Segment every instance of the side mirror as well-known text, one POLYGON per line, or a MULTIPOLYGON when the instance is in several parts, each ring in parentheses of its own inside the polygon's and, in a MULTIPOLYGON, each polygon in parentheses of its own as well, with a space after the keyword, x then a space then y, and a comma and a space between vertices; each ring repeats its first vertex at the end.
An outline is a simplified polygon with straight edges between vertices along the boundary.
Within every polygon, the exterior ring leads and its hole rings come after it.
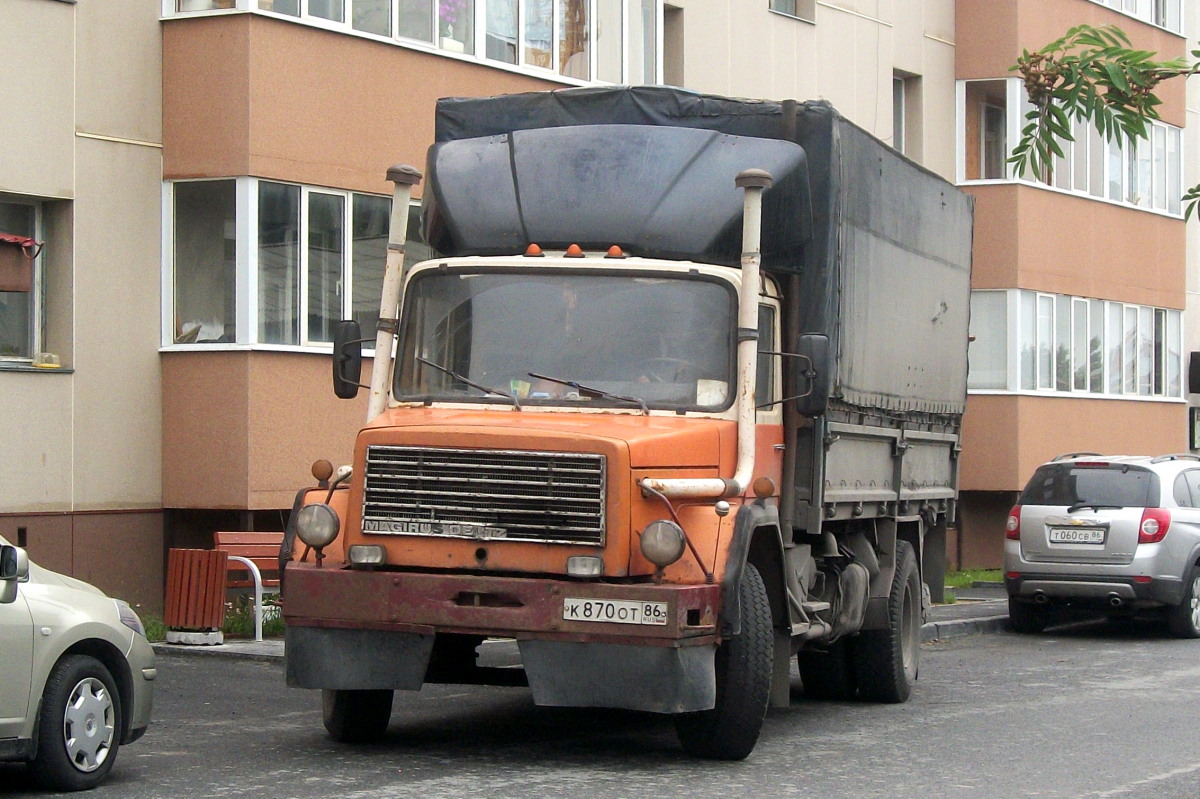
POLYGON ((799 413, 804 416, 814 417, 822 415, 827 409, 834 367, 830 344, 828 336, 823 334, 802 334, 799 338, 796 356, 793 366, 793 382, 791 394, 799 413))
POLYGON ((29 565, 28 556, 25 550, 11 545, 2 545, 0 549, 0 604, 9 604, 16 600, 18 581, 26 577, 29 571, 29 565))
POLYGON ((335 395, 341 399, 351 399, 357 396, 360 385, 362 358, 361 344, 362 340, 360 325, 351 319, 337 322, 334 327, 333 368, 333 387, 335 395))

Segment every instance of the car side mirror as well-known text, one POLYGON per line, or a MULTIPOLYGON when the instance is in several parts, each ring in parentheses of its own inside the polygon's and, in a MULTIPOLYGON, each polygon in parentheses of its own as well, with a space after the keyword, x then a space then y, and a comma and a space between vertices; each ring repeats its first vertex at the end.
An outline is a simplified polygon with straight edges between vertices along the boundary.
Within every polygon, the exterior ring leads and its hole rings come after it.
POLYGON ((333 366, 333 387, 335 395, 341 399, 351 399, 357 396, 360 384, 362 361, 362 337, 360 325, 351 319, 337 322, 334 327, 333 366))
POLYGON ((804 416, 814 417, 825 414, 832 385, 833 365, 832 353, 828 336, 823 334, 802 334, 799 338, 792 371, 792 389, 789 393, 796 405, 797 412, 804 416))
POLYGON ((28 576, 29 568, 28 555, 24 549, 9 545, 2 545, 0 549, 0 604, 8 604, 15 601, 18 582, 28 576))

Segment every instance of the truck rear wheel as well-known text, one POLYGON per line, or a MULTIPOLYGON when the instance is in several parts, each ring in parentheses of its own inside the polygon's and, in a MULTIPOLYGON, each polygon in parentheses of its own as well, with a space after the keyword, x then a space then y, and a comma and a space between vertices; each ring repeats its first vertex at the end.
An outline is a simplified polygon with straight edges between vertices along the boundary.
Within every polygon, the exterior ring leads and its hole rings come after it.
POLYGON ((867 630, 860 633, 855 642, 854 664, 858 680, 860 697, 868 701, 898 703, 906 701, 917 678, 920 642, 922 592, 916 558, 911 543, 897 540, 896 566, 888 599, 889 628, 882 630, 867 630))
POLYGON ((766 713, 771 685, 774 641, 771 614, 765 585, 755 565, 747 564, 739 589, 742 617, 741 632, 720 645, 716 653, 716 703, 712 710, 676 715, 675 723, 678 736, 685 751, 690 755, 709 759, 740 760, 748 756, 757 742, 766 713))
POLYGON ((393 699, 393 690, 322 690, 322 705, 324 726, 335 741, 346 743, 364 743, 380 739, 387 729, 391 714, 393 699))

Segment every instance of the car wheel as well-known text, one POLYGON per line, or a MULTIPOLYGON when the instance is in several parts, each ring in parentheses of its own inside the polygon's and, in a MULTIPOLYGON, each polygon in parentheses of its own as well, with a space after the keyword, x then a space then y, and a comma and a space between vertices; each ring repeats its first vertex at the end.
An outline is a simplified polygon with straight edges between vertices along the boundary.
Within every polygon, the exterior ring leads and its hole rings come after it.
POLYGON ((771 614, 765 585, 755 565, 747 564, 739 589, 742 616, 741 631, 720 645, 716 653, 716 697, 714 709, 675 716, 676 731, 684 750, 692 756, 723 760, 741 760, 748 756, 757 742, 766 713, 771 683, 774 641, 771 614))
POLYGON ((1168 626, 1173 635, 1183 638, 1200 638, 1200 570, 1193 566, 1186 577, 1185 590, 1183 601, 1178 605, 1168 609, 1167 615, 1168 626))
POLYGON ((103 663, 93 657, 82 655, 70 655, 61 659, 52 669, 43 694, 38 722, 37 756, 30 766, 38 782, 49 789, 59 791, 78 791, 93 788, 104 780, 113 766, 120 744, 121 706, 113 677, 103 663))
POLYGON ((1042 632, 1047 625, 1048 613, 1046 609, 1033 604, 1019 600, 1010 595, 1008 603, 1009 607, 1009 620, 1011 628, 1017 633, 1026 634, 1033 634, 1042 632))
POLYGON ((825 651, 815 650, 803 650, 797 653, 797 661, 805 697, 815 700, 842 701, 853 699, 857 692, 857 682, 855 673, 853 653, 850 639, 842 638, 830 645, 825 651))
POLYGON ((888 599, 888 629, 862 631, 854 641, 854 664, 860 697, 868 701, 898 703, 906 701, 918 674, 922 609, 922 588, 913 547, 906 541, 897 541, 896 566, 888 599))
POLYGON ((388 690, 327 690, 322 691, 323 722, 330 736, 336 741, 344 743, 365 743, 377 740, 386 732, 391 715, 394 691, 388 690))

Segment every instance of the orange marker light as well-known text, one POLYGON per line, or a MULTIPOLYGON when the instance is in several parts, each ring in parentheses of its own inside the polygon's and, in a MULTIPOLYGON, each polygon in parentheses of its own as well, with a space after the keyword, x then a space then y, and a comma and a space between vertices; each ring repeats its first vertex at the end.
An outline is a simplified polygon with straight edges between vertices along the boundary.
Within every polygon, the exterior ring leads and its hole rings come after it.
POLYGON ((626 257, 621 248, 617 245, 613 245, 608 249, 606 257, 609 258, 624 258, 626 257))
POLYGON ((530 243, 524 253, 526 257, 539 257, 543 256, 543 252, 539 245, 535 243, 530 243))
POLYGON ((571 244, 565 252, 565 257, 579 258, 584 257, 581 247, 577 244, 571 244))

